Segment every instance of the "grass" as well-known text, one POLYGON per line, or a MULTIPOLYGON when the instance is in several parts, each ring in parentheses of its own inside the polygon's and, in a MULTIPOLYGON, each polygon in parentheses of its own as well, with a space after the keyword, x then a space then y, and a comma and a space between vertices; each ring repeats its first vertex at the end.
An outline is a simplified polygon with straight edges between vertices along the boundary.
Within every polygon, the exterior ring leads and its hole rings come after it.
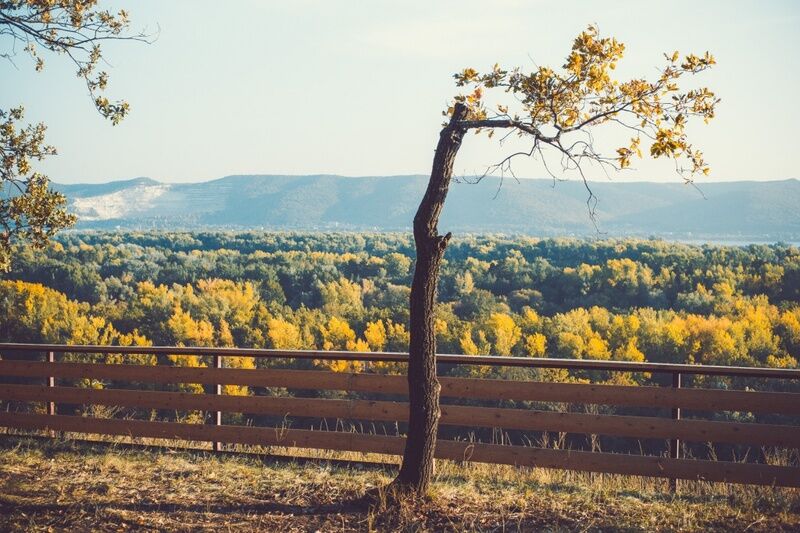
POLYGON ((132 529, 154 530, 275 531, 598 531, 800 531, 800 494, 799 490, 686 482, 676 497, 665 492, 665 480, 440 462, 430 500, 418 507, 406 506, 369 508, 353 503, 368 490, 384 486, 393 478, 393 467, 323 461, 277 461, 251 456, 168 450, 137 449, 116 445, 37 440, 9 435, 0 437, 0 530, 42 531, 63 530, 118 531, 132 529))

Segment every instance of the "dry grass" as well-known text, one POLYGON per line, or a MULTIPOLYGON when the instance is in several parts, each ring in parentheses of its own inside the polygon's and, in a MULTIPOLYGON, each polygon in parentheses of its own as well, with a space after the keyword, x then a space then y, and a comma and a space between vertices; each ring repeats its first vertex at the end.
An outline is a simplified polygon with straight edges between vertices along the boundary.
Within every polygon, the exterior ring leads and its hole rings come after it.
POLYGON ((40 441, 7 435, 0 438, 0 530, 74 530, 117 531, 129 529, 160 530, 375 531, 641 531, 800 531, 800 491, 794 490, 685 482, 679 497, 666 494, 663 480, 490 466, 441 463, 430 501, 418 507, 367 508, 352 503, 370 489, 383 486, 392 479, 392 469, 320 462, 272 462, 244 456, 217 456, 201 452, 133 450, 115 446, 40 441))

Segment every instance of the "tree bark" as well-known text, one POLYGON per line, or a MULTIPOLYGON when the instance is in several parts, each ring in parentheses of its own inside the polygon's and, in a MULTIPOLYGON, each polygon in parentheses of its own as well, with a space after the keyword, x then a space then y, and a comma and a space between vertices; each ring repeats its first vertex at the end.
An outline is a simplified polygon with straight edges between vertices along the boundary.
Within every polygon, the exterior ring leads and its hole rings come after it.
POLYGON ((452 176, 454 162, 466 130, 459 124, 467 117, 467 107, 457 103, 449 123, 441 131, 426 192, 420 204, 414 220, 414 234, 416 249, 416 262, 410 297, 410 339, 408 373, 409 395, 409 419, 406 443, 401 469, 394 484, 405 491, 423 495, 428 491, 434 472, 434 454, 440 410, 439 403, 440 386, 436 374, 436 342, 433 316, 440 265, 451 234, 438 235, 438 220, 447 195, 452 176))

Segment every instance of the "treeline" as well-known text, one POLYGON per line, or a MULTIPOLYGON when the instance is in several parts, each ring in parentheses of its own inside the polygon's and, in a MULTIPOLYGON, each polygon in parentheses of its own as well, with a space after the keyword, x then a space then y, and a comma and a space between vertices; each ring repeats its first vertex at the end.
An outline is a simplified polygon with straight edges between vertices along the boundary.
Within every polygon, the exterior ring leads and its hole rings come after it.
MULTIPOLYGON (((18 249, 12 270, 0 284, 0 338, 6 341, 31 342, 228 346, 293 349, 406 350, 408 342, 408 295, 413 262, 413 244, 408 236, 386 234, 196 233, 66 233, 45 250, 18 249)), ((455 353, 788 367, 797 367, 800 356, 800 249, 784 245, 736 247, 686 245, 659 241, 588 241, 495 237, 465 237, 451 242, 443 269, 436 323, 440 352, 455 353)), ((204 364, 200 359, 182 358, 174 364, 204 364)), ((643 376, 616 376, 616 380, 643 381, 643 376)), ((340 363, 320 363, 341 370, 353 367, 340 363)))

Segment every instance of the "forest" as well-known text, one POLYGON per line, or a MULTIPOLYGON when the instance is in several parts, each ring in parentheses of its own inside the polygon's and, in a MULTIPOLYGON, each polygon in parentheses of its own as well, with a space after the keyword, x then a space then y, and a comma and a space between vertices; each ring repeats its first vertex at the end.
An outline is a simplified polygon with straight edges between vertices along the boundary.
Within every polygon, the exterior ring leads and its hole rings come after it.
MULTIPOLYGON (((0 338, 5 341, 90 344, 207 346, 368 351, 405 351, 408 343, 408 299, 414 247, 409 235, 356 233, 167 233, 163 232, 91 233, 65 233, 43 250, 19 248, 11 270, 0 281, 0 338)), ((436 311, 439 352, 453 353, 797 368, 800 355, 800 249, 790 245, 700 246, 653 240, 577 240, 495 236, 469 236, 453 240, 446 254, 436 311)), ((356 363, 319 362, 343 371, 356 363)), ((178 364, 204 364, 199 359, 174 361, 178 364)), ((622 378, 641 382, 646 376, 626 376, 622 378)))
MULTIPOLYGON (((0 281, 0 341, 68 344, 202 346, 365 351, 407 351, 409 341, 408 308, 414 249, 410 235, 381 233, 157 232, 63 232, 44 249, 16 248, 12 268, 0 281)), ((800 249, 791 245, 700 246, 655 240, 572 240, 493 235, 455 237, 445 253, 435 320, 439 353, 797 368, 800 357, 800 249)), ((668 385, 669 374, 636 373, 439 364, 439 375, 630 385, 668 385)), ((528 443, 590 449, 661 453, 666 442, 603 436, 533 435, 527 432, 447 427, 439 433, 458 439, 528 443)), ((405 364, 225 357, 222 365, 232 368, 277 367, 402 374, 405 364)), ((211 356, 175 355, 94 355, 65 353, 58 360, 198 367, 212 366, 211 356)), ((59 405, 59 413, 201 422, 208 419, 209 413, 59 405)), ((224 423, 324 428, 346 424, 351 431, 364 431, 363 422, 227 413, 224 423)), ((783 380, 687 376, 685 386, 798 392, 797 385, 783 380)), ((658 409, 562 405, 543 402, 488 401, 448 399, 444 402, 616 414, 657 414, 658 409)), ((222 394, 378 399, 375 394, 225 385, 222 394)), ((714 419, 782 423, 786 416, 728 412, 715 414, 714 419)), ((711 451, 697 444, 691 454, 734 458, 749 452, 745 446, 717 446, 711 451)), ((203 393, 212 390, 199 384, 161 385, 139 383, 137 388, 203 393)), ((72 385, 95 388, 129 388, 131 384, 83 378, 72 385)), ((403 433, 405 424, 372 424, 370 432, 403 433)), ((31 407, 13 402, 6 408, 26 410, 31 407)), ((705 418, 707 414, 687 411, 684 416, 705 418)), ((24 356, 5 350, 4 357, 24 356)))

